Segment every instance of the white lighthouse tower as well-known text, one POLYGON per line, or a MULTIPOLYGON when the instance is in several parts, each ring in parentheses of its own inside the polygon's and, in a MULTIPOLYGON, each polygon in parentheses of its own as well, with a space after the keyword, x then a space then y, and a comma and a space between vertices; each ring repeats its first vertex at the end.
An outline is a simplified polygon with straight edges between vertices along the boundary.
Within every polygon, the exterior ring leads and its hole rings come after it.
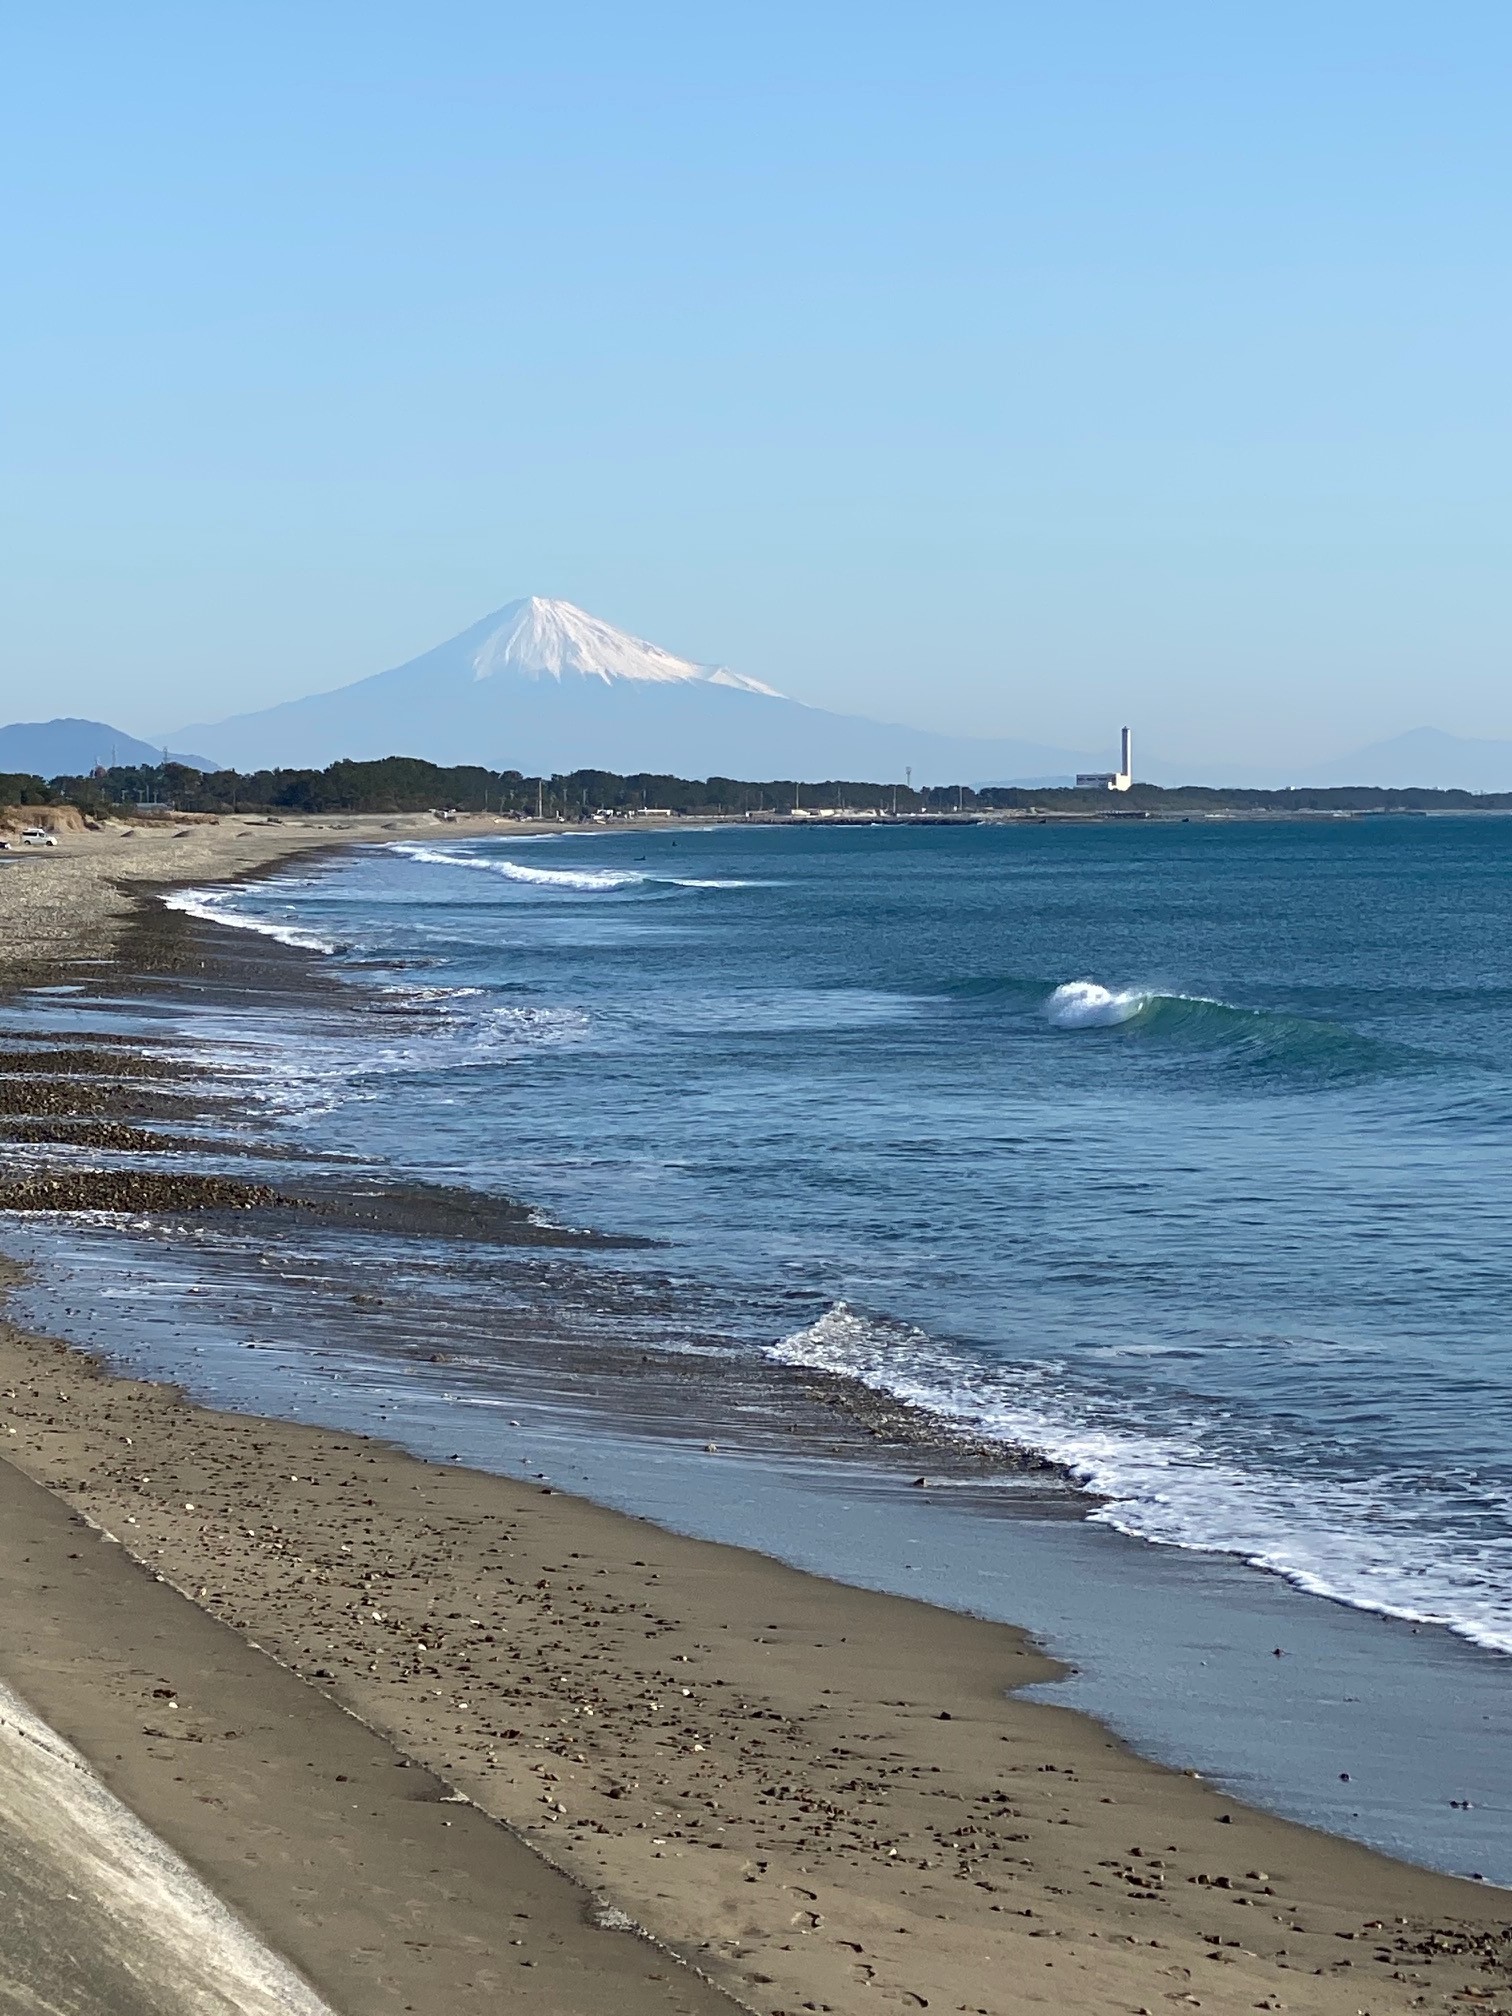
POLYGON ((1131 787, 1133 781, 1132 762, 1132 732, 1128 726, 1123 726, 1121 734, 1120 767, 1115 773, 1078 773, 1076 783, 1079 788, 1104 789, 1126 793, 1131 787))

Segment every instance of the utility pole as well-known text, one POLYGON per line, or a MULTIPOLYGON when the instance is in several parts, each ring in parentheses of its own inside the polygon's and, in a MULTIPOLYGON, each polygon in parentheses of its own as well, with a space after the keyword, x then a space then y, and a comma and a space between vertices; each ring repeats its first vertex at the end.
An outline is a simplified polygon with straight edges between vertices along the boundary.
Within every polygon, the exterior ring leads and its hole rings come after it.
POLYGON ((538 797, 537 818, 538 822, 543 821, 543 779, 538 778, 538 797))

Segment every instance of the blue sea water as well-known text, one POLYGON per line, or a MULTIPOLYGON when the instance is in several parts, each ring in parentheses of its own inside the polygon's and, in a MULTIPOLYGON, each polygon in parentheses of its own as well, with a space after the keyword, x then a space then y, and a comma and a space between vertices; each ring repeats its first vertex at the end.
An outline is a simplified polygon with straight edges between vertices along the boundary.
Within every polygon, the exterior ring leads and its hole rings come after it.
POLYGON ((172 898, 193 913, 308 947, 356 990, 428 1006, 430 1022, 389 1042, 308 1027, 238 1034, 231 1063, 290 1137, 522 1198, 571 1224, 648 1235, 737 1350, 851 1373, 973 1430, 1044 1450, 1103 1497, 1096 1518, 1154 1543, 1235 1555, 1346 1604, 1444 1625, 1485 1648, 1512 1648, 1512 821, 1461 818, 917 828, 743 827, 395 841, 249 884, 172 898))

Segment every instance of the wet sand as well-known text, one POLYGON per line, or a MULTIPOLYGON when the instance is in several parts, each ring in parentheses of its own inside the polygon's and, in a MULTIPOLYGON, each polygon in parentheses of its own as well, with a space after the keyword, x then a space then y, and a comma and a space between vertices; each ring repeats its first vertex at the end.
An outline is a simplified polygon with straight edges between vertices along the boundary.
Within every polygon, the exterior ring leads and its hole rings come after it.
MULTIPOLYGON (((1153 2009, 1167 2002, 1218 2009, 1512 2008, 1512 1938, 1505 1894, 1416 1870, 1236 1805, 1195 1780, 1139 1761, 1086 1718, 1006 1694, 1055 1670, 1021 1633, 918 1604, 825 1583, 751 1553, 685 1540, 554 1491, 414 1460, 364 1438, 205 1411, 164 1388, 111 1378, 81 1354, 7 1331, 0 1340, 0 1438, 12 1467, 122 1544, 68 1526, 81 1561, 38 1598, 13 1579, 0 1675, 76 1743, 131 1805, 343 2007, 378 2007, 317 1970, 354 1856, 378 1856, 412 1816, 371 1804, 384 1742, 460 1794, 515 1834, 758 2011, 1153 2009), (98 1629, 107 1588, 119 1614, 134 1615, 144 1588, 138 1562, 165 1581, 150 1652, 98 1629), (326 1704, 356 1744, 381 1739, 345 1794, 321 1762, 326 1704), (272 1828, 283 1889, 250 1892, 244 1843, 272 1828), (205 1675, 226 1663, 239 1669, 239 1705, 209 1705, 205 1675), (259 1763, 225 1730, 254 1726, 259 1763), (349 1798, 356 1838, 334 1832, 349 1798), (264 1805, 254 1821, 236 1807, 254 1792, 264 1805)), ((465 1895, 444 1885, 404 1897, 405 1934, 453 1950, 465 1895)), ((335 1940, 351 1969, 371 1965, 372 1919, 335 1940)), ((605 1935, 579 1924, 591 1955, 605 1935)))
MULTIPOLYGON (((101 1780, 341 2012, 410 2010, 431 2016, 510 2003, 546 2013, 593 2008, 601 1994, 637 2016, 718 2011, 725 1999, 639 1938, 594 1924, 592 1899, 425 1770, 182 1595, 9 1464, 0 1463, 0 1596, 7 1622, 0 1662, 6 1682, 93 1765, 101 1780)), ((17 1890, 7 1884, 0 1955, 0 2006, 12 2006, 17 1974, 39 1976, 48 1997, 36 2007, 107 2012, 285 2009, 306 2016, 305 2002, 281 2001, 227 1967, 216 1998, 190 1970, 193 1952, 160 1953, 121 1893, 116 1868, 68 1851, 73 1830, 11 1797, 4 1786, 8 1841, 30 1829, 35 1898, 22 1916, 17 1890), (71 1896, 45 1880, 57 1869, 78 1888, 71 1896)))
MULTIPOLYGON (((693 1541, 532 1484, 417 1461, 375 1440, 196 1408, 170 1389, 112 1377, 78 1351, 0 1327, 0 1678, 77 1747, 111 1789, 340 2010, 451 2011, 516 1999, 543 2011, 749 2008, 777 2012, 941 2009, 987 2016, 1045 2005, 1088 2011, 1283 2008, 1338 2012, 1480 2007, 1512 2012, 1512 1912, 1506 1894, 1416 1870, 1220 1798, 1198 1780, 1138 1760, 1089 1719, 1008 1694, 1057 1670, 1022 1633, 912 1601, 841 1587, 740 1550, 693 1541), (602 1926, 643 1925, 662 1946, 602 1926)), ((204 1102, 178 1102, 173 1072, 73 1059, 67 1096, 54 1049, 10 1080, 18 1119, 67 1131, 204 1118, 204 1102)), ((86 887, 116 939, 139 911, 103 851, 86 887)), ((58 886, 53 947, 78 948, 91 912, 58 886)), ((268 864, 225 857, 174 868, 194 879, 268 864)), ((14 971, 37 972, 14 920, 0 915, 14 971)), ((343 833, 313 821, 301 845, 338 843, 343 833)), ((79 1198, 110 1209, 108 1185, 79 1198)))

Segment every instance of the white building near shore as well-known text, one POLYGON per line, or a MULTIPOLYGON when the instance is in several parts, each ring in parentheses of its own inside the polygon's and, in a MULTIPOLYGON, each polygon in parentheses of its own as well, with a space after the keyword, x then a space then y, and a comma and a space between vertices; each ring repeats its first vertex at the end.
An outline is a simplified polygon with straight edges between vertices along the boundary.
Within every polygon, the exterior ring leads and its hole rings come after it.
POLYGON ((1132 764, 1132 736, 1130 727, 1124 726, 1121 732, 1121 756, 1119 769, 1113 773, 1079 773, 1076 778, 1076 787, 1127 792, 1133 783, 1132 764))

